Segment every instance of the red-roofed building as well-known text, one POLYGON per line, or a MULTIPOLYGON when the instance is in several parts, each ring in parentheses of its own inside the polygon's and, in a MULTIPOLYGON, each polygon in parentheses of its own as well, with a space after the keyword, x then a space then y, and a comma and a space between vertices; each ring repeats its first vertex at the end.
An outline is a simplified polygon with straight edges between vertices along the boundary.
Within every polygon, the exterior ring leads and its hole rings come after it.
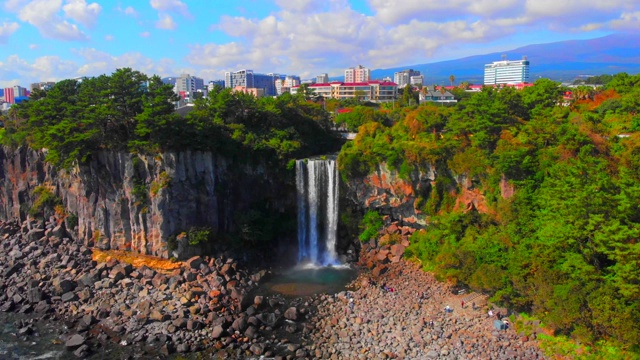
MULTIPOLYGON (((336 81, 329 83, 313 84, 309 85, 309 89, 312 89, 315 94, 324 98, 345 99, 359 98, 360 100, 378 102, 383 102, 392 101, 395 97, 397 93, 397 84, 393 82, 387 81, 374 80, 365 82, 340 82, 336 81)), ((300 86, 295 86, 291 88, 291 94, 296 94, 300 86)))

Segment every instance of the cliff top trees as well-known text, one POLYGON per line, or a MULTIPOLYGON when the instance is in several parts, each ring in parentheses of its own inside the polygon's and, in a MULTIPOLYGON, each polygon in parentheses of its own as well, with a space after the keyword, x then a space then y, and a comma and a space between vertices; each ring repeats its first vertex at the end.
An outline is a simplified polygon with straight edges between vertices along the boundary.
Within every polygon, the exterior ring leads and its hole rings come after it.
POLYGON ((317 104, 308 103, 299 97, 286 96, 276 99, 267 98, 257 99, 251 95, 220 88, 214 89, 209 97, 196 100, 194 111, 184 119, 174 112, 174 104, 178 99, 171 86, 163 84, 158 76, 150 77, 128 68, 116 70, 113 74, 84 79, 80 82, 73 80, 63 80, 46 92, 36 92, 30 100, 14 107, 15 117, 7 121, 5 135, 2 140, 5 145, 20 145, 25 141, 34 148, 47 148, 47 161, 66 167, 77 161, 88 160, 93 152, 103 150, 145 152, 192 150, 218 151, 242 156, 247 159, 258 156, 280 160, 317 153, 335 151, 337 142, 329 131, 329 115, 317 104))

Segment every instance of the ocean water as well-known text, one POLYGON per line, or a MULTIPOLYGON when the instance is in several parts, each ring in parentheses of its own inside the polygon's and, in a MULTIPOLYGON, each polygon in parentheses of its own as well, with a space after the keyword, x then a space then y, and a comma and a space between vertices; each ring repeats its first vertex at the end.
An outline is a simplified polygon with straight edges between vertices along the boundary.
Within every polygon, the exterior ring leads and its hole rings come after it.
POLYGON ((14 323, 38 318, 31 315, 8 313, 0 313, 0 359, 6 360, 13 359, 27 360, 44 359, 63 359, 73 355, 65 350, 64 345, 60 343, 59 336, 64 329, 59 325, 52 322, 39 320, 31 324, 34 331, 30 336, 18 336, 19 327, 14 323))

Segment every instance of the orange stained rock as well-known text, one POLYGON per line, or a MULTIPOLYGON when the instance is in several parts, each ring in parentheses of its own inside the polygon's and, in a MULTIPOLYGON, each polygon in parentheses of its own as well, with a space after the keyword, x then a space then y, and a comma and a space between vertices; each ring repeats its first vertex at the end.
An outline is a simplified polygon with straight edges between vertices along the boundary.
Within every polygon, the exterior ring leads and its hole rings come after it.
POLYGON ((115 250, 109 250, 105 251, 97 249, 92 249, 92 260, 99 262, 108 262, 109 260, 116 259, 121 262, 127 263, 137 267, 147 266, 148 267, 155 270, 174 270, 179 268, 183 265, 182 262, 177 262, 171 260, 148 255, 137 254, 129 251, 115 250))

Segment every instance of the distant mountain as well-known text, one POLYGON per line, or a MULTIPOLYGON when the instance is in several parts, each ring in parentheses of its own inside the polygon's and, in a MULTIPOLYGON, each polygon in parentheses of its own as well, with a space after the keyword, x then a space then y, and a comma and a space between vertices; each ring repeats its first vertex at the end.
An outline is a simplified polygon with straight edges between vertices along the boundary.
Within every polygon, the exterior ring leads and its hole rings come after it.
POLYGON ((482 84, 484 73, 484 65, 502 59, 502 54, 506 55, 508 60, 520 60, 525 55, 530 62, 530 74, 532 82, 541 77, 549 78, 556 81, 571 81, 581 75, 591 75, 612 74, 623 72, 634 74, 640 73, 640 38, 640 33, 622 33, 589 40, 573 40, 542 44, 529 45, 509 51, 474 56, 453 60, 385 69, 372 70, 371 78, 380 79, 388 76, 393 79, 394 73, 409 68, 420 71, 425 77, 425 84, 449 84, 449 76, 454 74, 456 83, 466 81, 475 84, 482 84))

